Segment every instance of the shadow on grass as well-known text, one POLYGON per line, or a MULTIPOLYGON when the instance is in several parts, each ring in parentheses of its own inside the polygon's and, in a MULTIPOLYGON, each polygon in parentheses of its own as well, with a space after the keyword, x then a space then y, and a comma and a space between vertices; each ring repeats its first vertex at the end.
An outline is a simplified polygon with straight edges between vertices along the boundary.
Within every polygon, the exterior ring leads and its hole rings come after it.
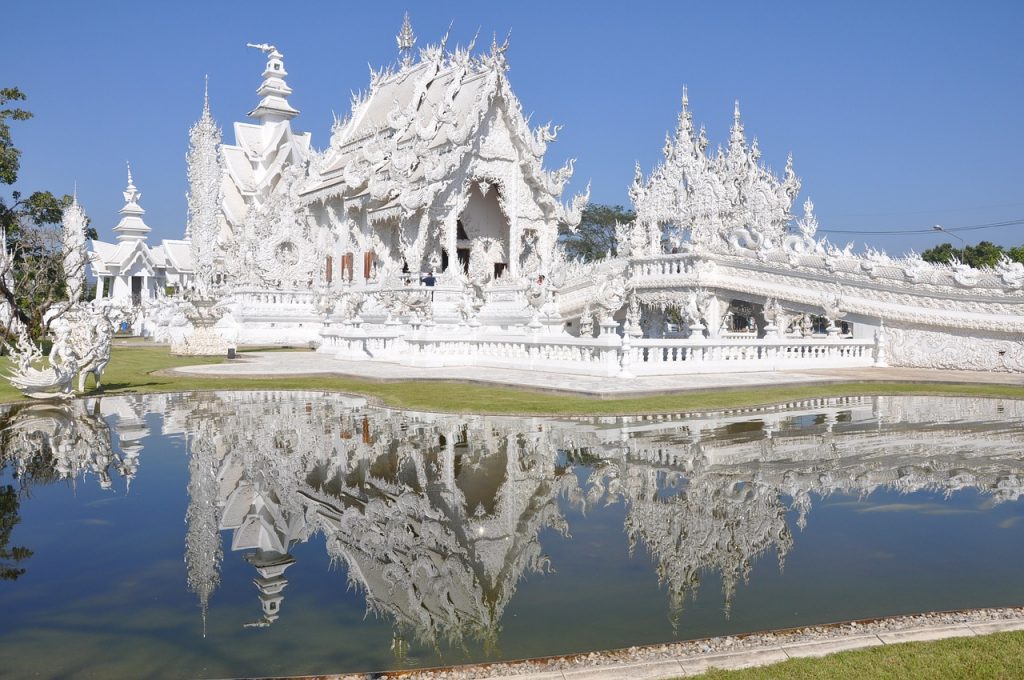
POLYGON ((134 391, 141 387, 165 386, 171 384, 167 382, 161 382, 154 381, 150 382, 137 382, 105 383, 98 389, 92 391, 86 396, 101 395, 114 392, 134 391))

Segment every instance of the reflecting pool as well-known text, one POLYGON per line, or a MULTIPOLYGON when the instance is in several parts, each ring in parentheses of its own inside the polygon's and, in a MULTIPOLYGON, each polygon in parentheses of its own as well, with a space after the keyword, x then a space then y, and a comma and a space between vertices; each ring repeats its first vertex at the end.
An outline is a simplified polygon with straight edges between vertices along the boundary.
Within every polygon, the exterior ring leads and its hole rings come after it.
POLYGON ((217 677, 373 670, 558 654, 918 611, 1024 604, 1024 401, 939 397, 863 397, 799 402, 761 409, 623 418, 525 418, 419 413, 369 407, 362 399, 311 392, 245 392, 103 397, 59 405, 16 406, 0 412, 3 471, 0 480, 0 642, 4 672, 13 677, 217 677))

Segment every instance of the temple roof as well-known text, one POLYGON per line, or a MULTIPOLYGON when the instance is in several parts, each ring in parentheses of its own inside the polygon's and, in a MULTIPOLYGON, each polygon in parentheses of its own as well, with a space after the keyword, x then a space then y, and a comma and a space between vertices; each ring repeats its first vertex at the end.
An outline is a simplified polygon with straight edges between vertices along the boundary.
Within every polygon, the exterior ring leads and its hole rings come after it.
POLYGON ((145 269, 152 274, 158 269, 166 269, 179 273, 192 273, 193 267, 190 246, 187 241, 175 240, 164 240, 159 246, 151 247, 144 241, 123 241, 116 243, 93 240, 91 244, 91 251, 94 255, 91 262, 95 276, 123 274, 137 261, 141 261, 145 269))
POLYGON ((508 129, 515 156, 529 184, 538 190, 538 199, 550 216, 560 218, 565 214, 557 199, 572 173, 572 164, 551 173, 541 166, 548 143, 556 138, 550 124, 532 131, 506 78, 505 46, 494 41, 488 54, 472 55, 474 43, 450 53, 444 50, 447 38, 439 45, 421 49, 419 61, 413 62, 406 53, 399 67, 372 73, 369 93, 354 98, 351 114, 344 122, 335 122, 330 147, 315 163, 303 195, 310 201, 343 194, 350 198, 368 193, 374 201, 392 205, 397 200, 406 214, 427 206, 457 173, 469 153, 480 150, 480 135, 491 120, 508 129))
POLYGON ((123 241, 116 243, 109 243, 92 240, 92 250, 97 256, 91 260, 95 275, 106 275, 123 273, 127 271, 137 262, 141 262, 144 269, 151 275, 155 273, 156 268, 165 266, 161 253, 155 253, 143 240, 123 241), (158 260, 157 255, 161 256, 158 260))

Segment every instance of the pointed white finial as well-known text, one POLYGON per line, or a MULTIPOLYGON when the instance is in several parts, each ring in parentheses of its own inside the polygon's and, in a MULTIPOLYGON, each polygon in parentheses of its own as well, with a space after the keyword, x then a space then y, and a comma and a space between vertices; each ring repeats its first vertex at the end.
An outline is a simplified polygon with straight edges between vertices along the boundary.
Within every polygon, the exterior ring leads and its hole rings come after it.
POLYGON ((74 181, 73 190, 73 205, 78 205, 77 196, 77 180, 74 181))
POLYGON ((256 94, 262 98, 259 104, 249 115, 262 121, 271 124, 290 119, 298 115, 299 111, 290 105, 286 99, 293 92, 284 80, 287 75, 283 61, 283 54, 273 45, 266 43, 253 44, 247 42, 247 47, 257 49, 267 55, 267 62, 262 76, 263 80, 256 94))
POLYGON ((122 194, 126 203, 119 212, 122 216, 121 220, 113 230, 118 236, 118 241, 144 239, 150 229, 141 218, 145 211, 138 202, 141 198, 142 194, 134 184, 129 161, 126 161, 128 176, 128 186, 122 194))
POLYGON ((683 86, 682 102, 682 106, 685 111, 688 107, 689 103, 688 94, 688 89, 686 85, 683 86))
POLYGON ((734 122, 731 128, 730 141, 730 149, 741 150, 746 146, 744 132, 744 128, 741 119, 739 103, 737 98, 734 105, 734 122))
POLYGON ((414 34, 408 12, 404 14, 403 22, 399 33, 396 37, 398 48, 404 64, 411 63, 411 53, 417 40, 414 34))
POLYGON ((447 42, 448 42, 450 35, 452 29, 455 22, 452 20, 449 25, 441 41, 440 46, 440 52, 442 56, 445 54, 447 42))
POLYGON ((208 74, 204 74, 204 114, 209 114, 209 95, 208 97, 209 89, 209 79, 208 74))

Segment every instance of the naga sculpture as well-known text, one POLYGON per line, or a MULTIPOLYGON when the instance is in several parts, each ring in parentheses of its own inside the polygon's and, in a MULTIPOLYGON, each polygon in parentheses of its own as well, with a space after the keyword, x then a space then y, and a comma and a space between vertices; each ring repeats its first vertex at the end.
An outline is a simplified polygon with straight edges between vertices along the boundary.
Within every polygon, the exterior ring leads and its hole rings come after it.
MULTIPOLYGON (((73 379, 78 376, 78 391, 84 391, 88 374, 94 375, 96 387, 100 387, 102 374, 110 360, 113 334, 125 311, 109 301, 81 301, 84 285, 84 231, 87 220, 76 199, 64 211, 60 256, 68 286, 69 299, 51 306, 43 315, 44 325, 48 330, 52 344, 43 368, 43 351, 31 336, 28 327, 12 314, 6 330, 15 338, 14 343, 3 342, 14 363, 7 379, 27 397, 39 399, 66 399, 73 396, 73 379)), ((13 272, 13 260, 4 244, 2 256, 6 271, 13 272)), ((13 288, 13 274, 8 283, 13 288)))

